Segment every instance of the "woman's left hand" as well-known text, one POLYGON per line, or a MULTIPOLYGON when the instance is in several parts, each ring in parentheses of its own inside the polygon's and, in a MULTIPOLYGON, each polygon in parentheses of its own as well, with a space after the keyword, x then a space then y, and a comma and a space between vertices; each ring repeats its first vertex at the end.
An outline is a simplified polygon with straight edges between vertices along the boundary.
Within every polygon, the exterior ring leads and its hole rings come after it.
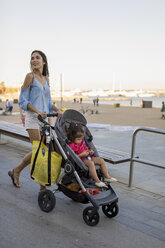
POLYGON ((58 116, 60 116, 64 113, 62 111, 58 110, 59 111, 54 112, 58 114, 58 116))

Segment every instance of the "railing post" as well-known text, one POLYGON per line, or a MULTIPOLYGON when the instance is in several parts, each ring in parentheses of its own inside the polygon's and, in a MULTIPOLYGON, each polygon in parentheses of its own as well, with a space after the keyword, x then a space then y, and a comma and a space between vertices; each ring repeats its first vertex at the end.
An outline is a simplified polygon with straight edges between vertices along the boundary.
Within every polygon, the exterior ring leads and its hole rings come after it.
MULTIPOLYGON (((137 160, 134 158, 135 148, 136 134, 140 131, 153 132, 151 133, 165 134, 165 131, 151 128, 141 127, 139 128, 138 128, 134 131, 132 141, 132 146, 131 155, 130 164, 129 179, 128 187, 132 187, 133 176, 134 164, 134 162, 137 160)), ((141 162, 140 160, 137 162, 141 162)), ((145 164, 149 164, 149 165, 151 164, 147 163, 145 164)), ((142 163, 144 163, 143 160, 142 163)))
POLYGON ((131 156, 130 165, 129 178, 129 182, 128 187, 132 187, 133 176, 134 164, 134 159, 133 161, 134 155, 135 146, 136 136, 136 129, 135 132, 134 131, 132 141, 131 156))

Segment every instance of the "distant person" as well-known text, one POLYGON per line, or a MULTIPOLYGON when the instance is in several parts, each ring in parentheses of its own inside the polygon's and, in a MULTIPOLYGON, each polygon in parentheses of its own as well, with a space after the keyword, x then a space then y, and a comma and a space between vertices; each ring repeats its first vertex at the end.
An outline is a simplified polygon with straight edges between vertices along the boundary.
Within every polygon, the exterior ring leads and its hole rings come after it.
POLYGON ((163 100, 162 105, 161 111, 162 113, 161 119, 165 119, 165 104, 163 100))
POLYGON ((7 111, 8 108, 8 102, 9 102, 7 98, 6 100, 6 104, 5 105, 7 111))
POLYGON ((96 104, 96 99, 93 99, 93 103, 95 107, 96 104))
POLYGON ((100 165, 102 173, 103 173, 105 182, 115 182, 118 180, 109 176, 108 170, 106 166, 105 162, 102 158, 96 157, 94 157, 94 151, 85 145, 85 141, 83 140, 85 135, 85 127, 84 127, 80 124, 73 122, 72 122, 69 127, 67 136, 70 142, 69 145, 70 147, 78 156, 84 163, 88 168, 91 176, 94 180, 95 181, 95 185, 99 187, 107 187, 105 183, 101 181, 100 180, 97 175, 96 171, 95 164, 100 165))
POLYGON ((80 98, 80 104, 82 104, 82 98, 80 98))
POLYGON ((25 123, 26 111, 20 108, 20 115, 23 126, 25 126, 25 123))
POLYGON ((130 104, 132 107, 132 99, 130 99, 130 104))
POLYGON ((13 106, 11 102, 8 102, 8 111, 11 113, 13 109, 13 106))
POLYGON ((6 112, 8 112, 12 113, 13 107, 12 103, 10 101, 9 102, 7 98, 6 103, 6 112))
POLYGON ((1 99, 0 98, 0 103, 1 105, 0 110, 3 110, 2 103, 1 99))
MULTIPOLYGON (((20 108, 20 115, 23 126, 25 126, 25 125, 26 111, 20 108)), ((51 117, 48 117, 48 121, 51 126, 51 117)))
POLYGON ((57 107, 57 106, 56 102, 53 102, 54 106, 57 107))
POLYGON ((99 98, 97 96, 96 101, 96 105, 99 106, 99 98))
MULTIPOLYGON (((41 115, 43 119, 47 119, 47 114, 52 110, 58 113, 58 115, 62 115, 62 112, 56 107, 54 105, 51 100, 50 92, 49 79, 49 73, 47 59, 45 54, 42 51, 36 50, 31 53, 30 65, 31 67, 31 72, 26 75, 21 91, 19 100, 19 104, 20 108, 26 111, 25 127, 29 135, 30 140, 31 144, 34 140, 39 142, 41 139, 41 130, 43 125, 38 119, 38 115, 41 115)), ((21 171, 30 164, 31 160, 32 152, 29 152, 24 158, 18 165, 18 166, 8 172, 8 174, 11 178, 13 185, 18 188, 20 187, 19 179, 21 171)), ((40 191, 46 187, 40 186, 40 191)))

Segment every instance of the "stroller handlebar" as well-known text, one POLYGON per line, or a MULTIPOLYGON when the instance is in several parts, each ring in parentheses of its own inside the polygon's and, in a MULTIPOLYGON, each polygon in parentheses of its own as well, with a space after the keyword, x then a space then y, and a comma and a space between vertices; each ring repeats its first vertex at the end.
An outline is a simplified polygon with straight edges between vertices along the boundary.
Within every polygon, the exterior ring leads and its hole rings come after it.
MULTIPOLYGON (((48 124, 42 117, 41 115, 38 115, 38 120, 45 124, 48 124)), ((47 114, 47 117, 57 117, 58 115, 58 113, 51 113, 47 114)))
POLYGON ((48 116, 46 117, 58 117, 58 113, 50 113, 46 115, 48 116))

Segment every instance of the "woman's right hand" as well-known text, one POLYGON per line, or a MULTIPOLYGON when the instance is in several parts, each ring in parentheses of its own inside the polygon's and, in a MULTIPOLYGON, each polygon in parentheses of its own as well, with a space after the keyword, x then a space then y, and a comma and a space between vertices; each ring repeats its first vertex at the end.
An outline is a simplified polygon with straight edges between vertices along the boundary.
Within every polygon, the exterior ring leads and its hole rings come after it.
POLYGON ((45 119, 47 118, 47 114, 43 112, 39 112, 38 114, 41 115, 42 118, 45 119))

